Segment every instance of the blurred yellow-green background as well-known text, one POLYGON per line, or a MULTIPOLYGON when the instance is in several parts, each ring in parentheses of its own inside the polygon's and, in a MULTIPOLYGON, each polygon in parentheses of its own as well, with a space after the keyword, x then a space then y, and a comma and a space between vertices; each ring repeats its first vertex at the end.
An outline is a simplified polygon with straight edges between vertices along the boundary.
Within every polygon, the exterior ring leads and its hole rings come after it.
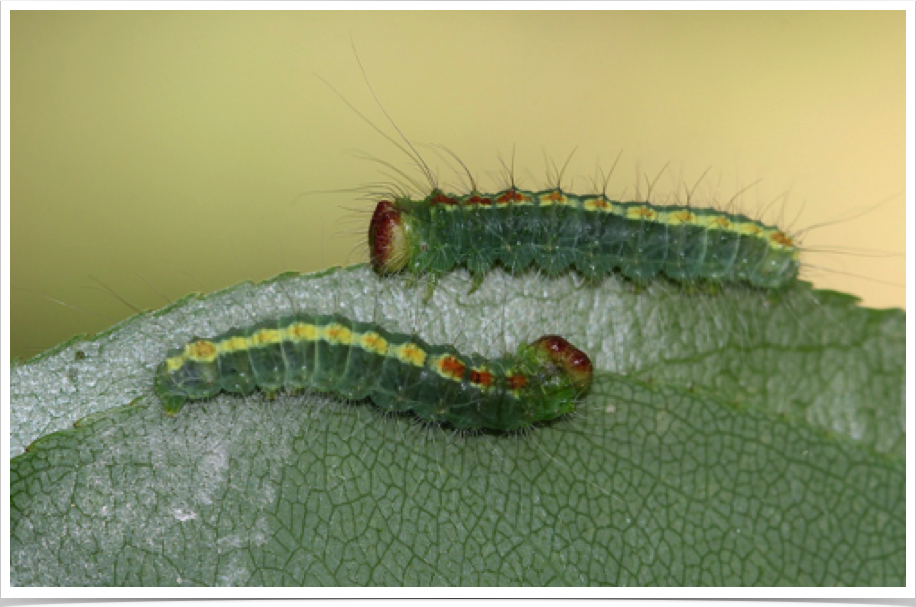
MULTIPOLYGON (((548 181, 545 157, 562 164, 575 148, 563 185, 574 191, 589 190, 597 166, 607 170, 623 151, 608 193, 633 198, 639 174, 660 175, 652 200, 669 201, 706 173, 691 202, 724 204, 740 191, 735 208, 798 229, 872 209, 863 216, 805 233, 807 278, 820 287, 856 293, 870 307, 905 306, 905 13, 895 12, 435 12, 13 11, 11 19, 11 355, 29 357, 75 334, 97 332, 134 313, 128 306, 100 290, 99 280, 137 308, 157 308, 191 291, 213 291, 244 280, 263 280, 287 269, 306 272, 364 260, 361 245, 372 205, 358 192, 324 194, 386 180, 382 166, 359 158, 363 153, 408 169, 409 159, 359 118, 320 78, 326 79, 380 128, 393 132, 362 78, 352 42, 380 100, 406 136, 418 144, 442 144, 457 153, 486 187, 500 186, 498 158, 514 154, 518 185, 540 189, 548 181)), ((431 147, 421 148, 447 184, 460 182, 431 147)))

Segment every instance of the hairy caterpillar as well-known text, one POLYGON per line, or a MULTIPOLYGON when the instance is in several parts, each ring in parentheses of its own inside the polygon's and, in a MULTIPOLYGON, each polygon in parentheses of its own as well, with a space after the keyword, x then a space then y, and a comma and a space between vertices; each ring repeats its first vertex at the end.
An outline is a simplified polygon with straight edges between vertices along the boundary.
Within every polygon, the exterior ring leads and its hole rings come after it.
POLYGON ((369 397, 382 409, 393 411, 412 411, 421 419, 432 422, 444 422, 461 429, 517 430, 573 412, 577 399, 588 389, 592 378, 592 364, 588 356, 561 337, 549 335, 519 346, 515 354, 490 361, 478 355, 464 356, 448 346, 431 346, 421 339, 388 331, 374 324, 350 320, 340 315, 296 314, 229 331, 212 339, 195 339, 183 348, 172 350, 156 371, 154 388, 169 414, 177 414, 188 399, 204 399, 222 391, 247 395, 257 388, 269 391, 289 387, 336 393, 351 400, 369 397))
POLYGON ((403 271, 436 276, 462 266, 478 277, 498 263, 514 274, 533 266, 552 276, 573 268, 590 280, 618 272, 635 281, 646 282, 661 274, 675 281, 703 279, 718 282, 738 282, 769 290, 784 288, 798 277, 800 248, 787 232, 741 214, 681 205, 660 206, 644 201, 621 202, 609 199, 603 192, 582 196, 563 191, 559 184, 563 171, 558 172, 556 187, 538 192, 519 189, 510 170, 511 186, 492 194, 481 193, 465 164, 452 152, 445 150, 463 167, 472 185, 470 193, 462 195, 449 194, 440 188, 434 172, 382 106, 359 63, 368 88, 402 142, 384 132, 327 83, 360 118, 406 155, 425 177, 432 191, 420 200, 405 194, 377 202, 367 234, 371 265, 380 275, 403 271))
POLYGON ((440 274, 461 266, 478 276, 498 263, 514 274, 533 265, 552 276, 573 267, 590 280, 616 271, 640 283, 662 275, 674 281, 701 279, 726 282, 744 282, 763 289, 780 289, 798 277, 800 249, 784 231, 741 215, 711 209, 682 206, 658 206, 645 202, 617 202, 601 194, 579 196, 556 189, 532 192, 513 187, 493 194, 450 195, 436 189, 425 199, 398 198, 378 202, 369 227, 370 258, 374 269, 383 274, 401 271, 440 274))

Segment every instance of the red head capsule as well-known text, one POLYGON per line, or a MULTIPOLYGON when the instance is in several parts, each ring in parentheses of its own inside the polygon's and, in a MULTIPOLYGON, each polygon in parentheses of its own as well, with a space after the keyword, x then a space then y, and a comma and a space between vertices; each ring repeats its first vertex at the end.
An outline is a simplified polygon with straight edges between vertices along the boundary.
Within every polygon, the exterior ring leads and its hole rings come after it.
POLYGON ((575 387, 580 391, 584 391, 591 385, 593 374, 593 366, 588 356, 565 339, 554 335, 548 335, 540 338, 531 345, 546 352, 552 362, 562 369, 575 387))
POLYGON ((375 210, 370 224, 368 236, 372 268, 383 275, 399 271, 406 265, 409 258, 405 224, 401 211, 395 204, 386 200, 379 202, 375 210))

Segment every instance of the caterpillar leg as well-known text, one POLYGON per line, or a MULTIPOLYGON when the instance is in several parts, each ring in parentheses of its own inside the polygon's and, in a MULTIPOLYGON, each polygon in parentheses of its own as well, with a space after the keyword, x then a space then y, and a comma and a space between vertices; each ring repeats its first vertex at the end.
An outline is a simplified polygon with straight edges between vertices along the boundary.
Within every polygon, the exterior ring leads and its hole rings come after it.
POLYGON ((439 278, 439 274, 430 274, 427 280, 427 287, 426 294, 423 300, 424 305, 428 303, 432 297, 438 284, 439 278))
POLYGON ((479 289, 483 282, 485 275, 482 271, 481 273, 474 273, 472 276, 472 282, 467 294, 470 295, 474 293, 479 289))

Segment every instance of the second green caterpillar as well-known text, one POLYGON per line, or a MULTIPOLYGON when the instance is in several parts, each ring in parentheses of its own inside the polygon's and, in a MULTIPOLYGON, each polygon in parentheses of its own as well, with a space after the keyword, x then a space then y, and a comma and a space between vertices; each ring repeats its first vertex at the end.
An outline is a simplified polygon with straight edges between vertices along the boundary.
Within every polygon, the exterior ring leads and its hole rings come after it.
POLYGON ((457 428, 484 428, 506 431, 517 430, 570 413, 591 384, 593 368, 589 357, 560 336, 545 336, 529 344, 521 344, 514 354, 495 359, 462 355, 450 346, 431 346, 418 337, 388 331, 376 325, 348 319, 342 316, 300 314, 262 322, 250 327, 237 328, 210 339, 195 339, 181 348, 170 351, 155 373, 154 388, 169 414, 177 414, 188 400, 206 399, 221 392, 248 394, 259 388, 270 391, 284 387, 312 389, 354 399, 371 398, 380 408, 392 411, 412 411, 425 421, 447 423, 457 428))
POLYGON ((730 214, 715 209, 654 205, 644 202, 618 202, 599 194, 579 196, 556 189, 534 192, 512 188, 492 194, 449 195, 437 189, 421 201, 404 197, 378 202, 368 231, 372 267, 384 274, 402 271, 438 275, 462 266, 477 276, 498 264, 515 273, 533 266, 552 276, 573 268, 590 279, 616 272, 641 283, 662 275, 674 281, 707 280, 722 282, 742 282, 761 289, 781 289, 796 279, 799 269, 799 247, 785 231, 739 214, 730 214))

